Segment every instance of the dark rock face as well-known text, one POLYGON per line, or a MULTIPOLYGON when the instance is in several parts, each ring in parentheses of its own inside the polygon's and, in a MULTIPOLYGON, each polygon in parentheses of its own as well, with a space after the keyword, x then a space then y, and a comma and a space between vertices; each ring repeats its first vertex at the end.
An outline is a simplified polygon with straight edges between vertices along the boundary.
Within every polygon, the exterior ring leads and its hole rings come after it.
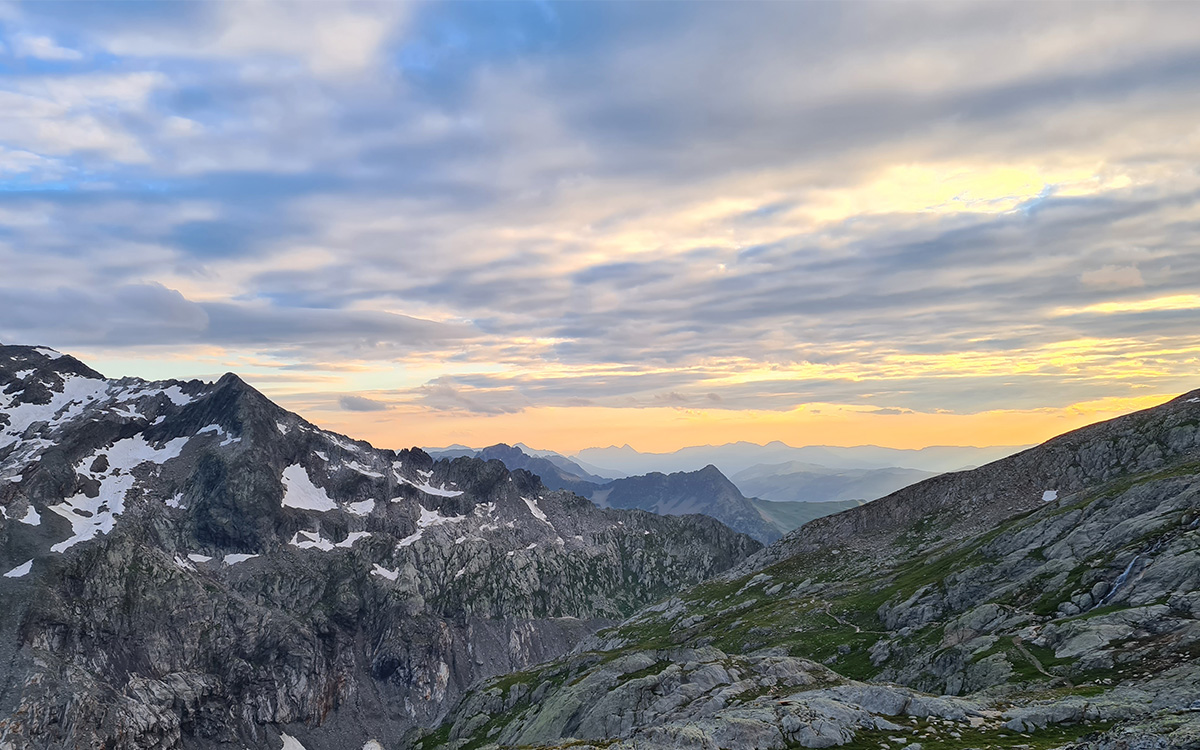
POLYGON ((761 548, 756 542, 704 516, 664 517, 637 511, 602 510, 569 492, 550 491, 530 473, 473 458, 436 461, 419 449, 391 452, 321 430, 277 406, 232 374, 215 383, 110 381, 70 357, 31 347, 0 347, 0 664, 0 748, 90 747, 135 748, 279 747, 282 724, 309 749, 361 747, 372 738, 389 747, 413 727, 434 725, 466 687, 481 677, 518 670, 565 653, 596 629, 729 568, 761 548))

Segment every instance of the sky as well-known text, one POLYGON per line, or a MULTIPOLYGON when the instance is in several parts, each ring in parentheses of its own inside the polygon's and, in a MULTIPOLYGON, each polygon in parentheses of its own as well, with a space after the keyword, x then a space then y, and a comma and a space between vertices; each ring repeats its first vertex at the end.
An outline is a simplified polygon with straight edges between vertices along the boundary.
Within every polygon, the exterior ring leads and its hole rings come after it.
POLYGON ((651 2, 601 3, 70 2, 0 3, 0 342, 45 345, 75 354, 109 376, 208 378, 233 370, 280 403, 319 424, 388 447, 522 443, 568 452, 609 443, 656 451, 736 441, 895 446, 1027 444, 1200 387, 1200 3, 651 2))

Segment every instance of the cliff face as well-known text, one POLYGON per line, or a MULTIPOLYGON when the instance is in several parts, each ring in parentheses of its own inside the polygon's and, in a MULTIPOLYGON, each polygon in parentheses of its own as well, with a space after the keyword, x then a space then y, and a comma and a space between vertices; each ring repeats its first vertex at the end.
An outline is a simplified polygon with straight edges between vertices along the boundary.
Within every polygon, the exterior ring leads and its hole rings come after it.
POLYGON ((216 383, 106 379, 72 358, 42 348, 0 346, 0 664, 0 747, 279 747, 281 727, 310 749, 360 747, 371 738, 389 746, 414 726, 434 724, 472 681, 560 656, 598 628, 629 615, 639 607, 724 571, 760 548, 757 543, 707 518, 600 509, 570 493, 549 491, 531 474, 471 458, 436 462, 420 450, 390 452, 319 429, 269 401, 231 374, 216 383))

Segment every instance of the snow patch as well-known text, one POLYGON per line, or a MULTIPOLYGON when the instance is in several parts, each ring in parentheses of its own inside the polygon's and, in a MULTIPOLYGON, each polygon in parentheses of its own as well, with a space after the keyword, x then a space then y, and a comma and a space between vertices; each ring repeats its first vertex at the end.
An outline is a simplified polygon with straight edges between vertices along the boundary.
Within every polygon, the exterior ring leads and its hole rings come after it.
POLYGON ((362 531, 356 531, 354 532, 349 532, 346 538, 342 542, 336 543, 335 547, 344 548, 348 548, 352 547, 354 543, 361 539, 372 536, 370 532, 362 531))
POLYGON ((178 385, 173 385, 161 391, 161 393, 177 406, 183 406, 193 401, 194 397, 184 393, 178 385))
POLYGON ((201 554, 195 553, 191 553, 187 555, 188 559, 194 562, 203 563, 211 561, 212 557, 201 554))
POLYGON ((1047 502, 1055 501, 1058 497, 1058 490, 1045 490, 1042 495, 1042 501, 1047 502))
POLYGON ((399 574, 399 570, 391 570, 384 568, 378 564, 374 564, 372 574, 392 581, 396 581, 399 574))
POLYGON ((421 539, 425 529, 432 527, 450 523, 457 523, 467 520, 468 516, 443 516, 439 512, 428 510, 419 505, 420 515, 417 522, 417 532, 399 541, 397 547, 404 547, 410 546, 421 539))
POLYGON ((39 526, 41 522, 41 518, 35 509, 32 504, 30 504, 24 517, 20 519, 18 519, 21 523, 32 526, 39 526))
POLYGON ((335 434, 322 431, 322 433, 330 442, 346 451, 355 452, 361 452, 361 449, 355 444, 335 434))
POLYGON ((287 435, 290 429, 286 424, 280 422, 276 422, 276 426, 279 432, 283 435, 287 435))
POLYGON ((553 526, 548 519, 544 512, 540 508, 535 500, 523 497, 521 497, 535 518, 545 523, 553 529, 553 526))
POLYGON ((421 539, 423 534, 424 529, 419 528, 415 533, 400 540, 397 544, 397 548, 411 546, 421 539))
POLYGON ((280 750, 307 750, 297 739, 286 733, 281 733, 281 737, 283 744, 280 750))
POLYGON ((18 566, 4 574, 3 577, 8 578, 19 578, 24 576, 31 572, 33 560, 31 559, 23 564, 18 566))
POLYGON ((23 403, 6 410, 9 416, 9 423, 0 437, 0 448, 15 443, 26 430, 35 423, 44 421, 56 426, 72 420, 81 415, 86 408, 102 396, 107 395, 109 385, 107 381, 72 375, 66 375, 61 391, 53 392, 49 404, 40 404, 23 403))
POLYGON ((125 496, 136 482, 131 470, 147 463, 162 464, 179 456, 189 437, 183 437, 170 440, 160 448, 153 447, 142 436, 118 441, 108 448, 101 448, 84 458, 77 468, 78 472, 101 482, 97 497, 89 497, 84 493, 80 493, 48 509, 68 520, 72 527, 71 537, 50 547, 53 552, 62 552, 78 543, 92 539, 99 534, 111 531, 115 523, 115 517, 123 512, 125 496), (105 455, 109 464, 107 470, 98 474, 86 469, 99 455, 105 455))
POLYGON ((363 475, 375 478, 384 478, 383 474, 374 471, 356 461, 351 461, 346 467, 363 475))
POLYGON ((184 570, 195 571, 195 567, 191 563, 177 555, 173 559, 174 564, 179 568, 184 570))
POLYGON ((203 428, 197 432, 197 436, 209 433, 214 433, 219 437, 224 437, 223 441, 218 446, 223 447, 235 443, 241 442, 241 438, 229 435, 223 427, 217 424, 212 424, 203 428))
POLYGON ((334 510, 338 507, 329 496, 324 488, 317 487, 311 480, 306 470, 299 464, 292 464, 283 471, 282 478, 285 488, 285 493, 282 504, 287 507, 291 507, 320 512, 334 510))
POLYGON ((314 451, 314 454, 320 458, 327 463, 330 461, 327 454, 321 451, 314 451))
POLYGON ((255 558, 259 556, 258 554, 232 553, 224 556, 223 561, 225 564, 230 566, 238 564, 247 560, 255 558))
POLYGON ((367 499, 359 502, 349 503, 346 507, 347 511, 354 515, 361 516, 367 516, 372 512, 375 506, 375 500, 371 499, 367 499))
MULTIPOLYGON (((428 495, 442 497, 458 497, 465 493, 458 490, 446 490, 444 481, 439 487, 432 487, 428 482, 428 477, 426 477, 426 481, 419 484, 397 474, 396 479, 400 482, 412 486, 428 495)), ((418 473, 425 474, 425 472, 419 472, 418 473)))
POLYGON ((289 542, 290 545, 303 549, 310 549, 315 548, 324 551, 330 551, 334 548, 334 544, 330 541, 321 537, 319 533, 304 531, 298 531, 289 542), (303 536, 303 541, 299 538, 303 536))
POLYGON ((61 353, 49 348, 43 347, 35 347, 35 351, 41 353, 49 359, 54 360, 63 356, 61 353))
POLYGON ((50 550, 60 553, 77 544, 91 539, 101 533, 108 533, 115 525, 115 516, 123 512, 125 494, 133 487, 134 477, 128 473, 120 476, 106 477, 101 481, 100 490, 96 497, 90 499, 83 492, 67 499, 62 503, 49 507, 48 509, 68 520, 72 528, 72 537, 53 545, 50 550))

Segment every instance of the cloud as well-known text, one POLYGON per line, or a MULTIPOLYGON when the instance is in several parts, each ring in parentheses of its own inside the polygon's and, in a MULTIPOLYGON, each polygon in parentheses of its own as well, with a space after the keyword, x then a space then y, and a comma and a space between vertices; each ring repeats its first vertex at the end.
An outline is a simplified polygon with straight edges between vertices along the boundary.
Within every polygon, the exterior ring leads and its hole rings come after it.
POLYGON ((133 57, 212 58, 244 59, 275 58, 299 60, 316 74, 323 77, 341 77, 358 72, 376 63, 385 42, 409 12, 404 2, 299 4, 269 0, 252 1, 209 6, 197 25, 153 24, 146 28, 127 29, 107 37, 107 47, 114 54, 133 57))
POLYGON ((1120 289, 1142 287, 1146 285, 1138 268, 1134 265, 1125 266, 1107 265, 1100 268, 1083 272, 1080 277, 1081 282, 1087 286, 1103 289, 1120 289))
POLYGON ((387 403, 357 395, 351 394, 347 394, 339 397, 338 402, 341 408, 346 411, 363 412, 373 412, 384 411, 390 408, 387 403))
POLYGON ((1194 373, 1195 337, 1188 297, 1200 286, 1195 163, 1200 12, 1188 5, 1051 5, 1014 12, 1004 4, 890 6, 685 4, 566 4, 547 14, 519 4, 287 4, 265 3, 20 5, 6 21, 10 41, 38 36, 105 53, 60 65, 27 65, 0 83, 0 195, 1 335, 57 346, 212 348, 237 364, 264 359, 302 374, 338 366, 338 382, 313 382, 326 406, 389 381, 394 409, 493 418, 541 409, 689 407, 779 414, 809 403, 931 412, 1041 406, 1183 384, 1194 373))
POLYGON ((355 359, 390 359, 415 350, 452 342, 471 336, 469 327, 435 322, 385 312, 341 310, 282 310, 268 305, 191 301, 177 291, 155 284, 115 286, 98 291, 64 286, 45 290, 0 286, 0 304, 10 312, 0 324, 0 331, 7 340, 37 342, 55 340, 71 346, 185 346, 211 343, 223 346, 273 347, 279 352, 309 349, 355 359))
POLYGON ((73 61, 83 59, 83 54, 76 50, 60 46, 47 36, 26 35, 22 34, 17 36, 12 43, 13 53, 20 57, 27 57, 52 61, 73 61))

